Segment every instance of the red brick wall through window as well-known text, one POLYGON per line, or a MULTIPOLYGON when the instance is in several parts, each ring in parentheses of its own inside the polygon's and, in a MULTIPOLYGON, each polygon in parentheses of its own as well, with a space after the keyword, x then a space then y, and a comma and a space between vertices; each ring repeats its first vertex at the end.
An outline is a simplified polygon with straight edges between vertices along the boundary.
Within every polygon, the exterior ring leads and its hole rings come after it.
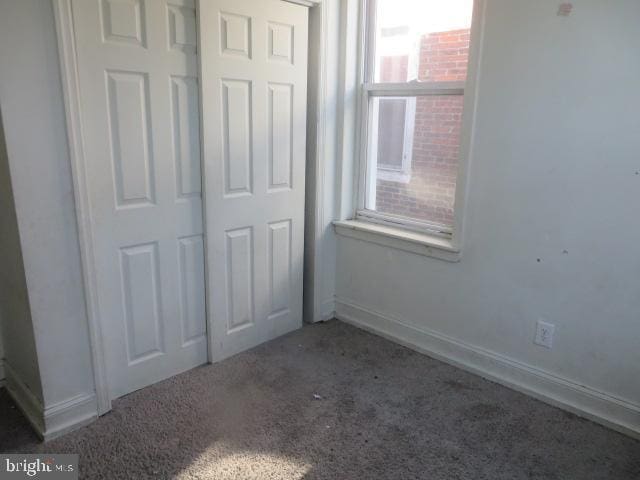
MULTIPOLYGON (((460 128, 463 105, 463 96, 425 96, 417 98, 410 182, 377 179, 376 210, 383 212, 392 213, 446 225, 452 225, 460 139, 460 128)), ((469 45, 469 29, 426 34, 421 38, 420 45, 418 76, 420 81, 466 81, 469 45)), ((408 56, 383 57, 381 67, 381 81, 406 81, 408 56)))

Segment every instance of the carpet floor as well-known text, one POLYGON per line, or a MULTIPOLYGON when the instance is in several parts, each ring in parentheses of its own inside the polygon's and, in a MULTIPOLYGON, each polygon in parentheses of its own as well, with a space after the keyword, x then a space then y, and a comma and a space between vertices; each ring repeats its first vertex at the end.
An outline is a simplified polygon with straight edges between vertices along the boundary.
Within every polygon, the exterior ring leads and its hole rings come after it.
POLYGON ((126 396, 113 403, 113 410, 90 425, 45 444, 39 443, 3 388, 0 392, 0 452, 79 453, 81 478, 127 479, 164 478, 195 479, 451 479, 640 480, 640 442, 338 321, 312 325, 217 364, 201 367, 126 396))

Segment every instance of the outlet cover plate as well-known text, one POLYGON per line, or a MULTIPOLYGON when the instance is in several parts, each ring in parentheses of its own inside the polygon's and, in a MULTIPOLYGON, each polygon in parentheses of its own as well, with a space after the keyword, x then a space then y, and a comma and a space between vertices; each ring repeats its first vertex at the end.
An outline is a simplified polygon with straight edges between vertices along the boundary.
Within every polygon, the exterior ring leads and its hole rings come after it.
POLYGON ((541 319, 537 321, 536 328, 536 333, 534 341, 535 344, 551 349, 553 344, 553 338, 555 327, 556 326, 541 319))

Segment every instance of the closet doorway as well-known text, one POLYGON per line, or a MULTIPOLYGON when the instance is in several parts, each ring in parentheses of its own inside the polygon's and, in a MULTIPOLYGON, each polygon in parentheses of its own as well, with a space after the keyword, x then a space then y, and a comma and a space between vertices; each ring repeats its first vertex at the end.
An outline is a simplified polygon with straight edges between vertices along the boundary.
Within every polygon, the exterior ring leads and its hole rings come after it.
POLYGON ((308 8, 276 0, 61 0, 60 12, 69 14, 69 38, 73 40, 75 89, 67 94, 73 131, 83 145, 74 166, 80 222, 89 309, 94 323, 92 333, 100 348, 95 368, 102 369, 109 400, 210 361, 217 361, 292 330, 302 325, 302 296, 308 8))

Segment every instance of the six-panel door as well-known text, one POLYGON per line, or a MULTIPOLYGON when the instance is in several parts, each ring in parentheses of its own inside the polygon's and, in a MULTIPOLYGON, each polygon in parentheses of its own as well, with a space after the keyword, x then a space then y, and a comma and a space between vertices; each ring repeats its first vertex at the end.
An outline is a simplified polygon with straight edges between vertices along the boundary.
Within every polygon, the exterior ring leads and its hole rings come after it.
POLYGON ((78 58, 82 117, 97 271, 98 299, 111 394, 114 398, 206 362, 207 357, 205 293, 205 250, 202 211, 199 84, 198 77, 195 4, 193 0, 76 0, 72 3, 78 58))
POLYGON ((203 108, 203 144, 206 198, 206 223, 209 284, 208 293, 212 330, 210 334, 211 359, 218 360, 297 328, 302 325, 302 290, 305 165, 307 40, 307 8, 277 0, 199 0, 200 53, 203 108))
POLYGON ((98 298, 111 396, 116 397, 206 362, 208 336, 211 359, 217 360, 299 327, 302 320, 302 280, 306 99, 307 9, 275 0, 200 0, 198 17, 194 0, 74 0, 72 4, 77 48, 82 121, 93 229, 93 251, 96 261, 98 298), (206 227, 204 231, 201 144, 205 167, 206 227), (214 328, 206 334, 206 315, 214 328), (199 85, 198 60, 203 74, 199 85), (200 112, 204 122, 201 140, 200 112))

